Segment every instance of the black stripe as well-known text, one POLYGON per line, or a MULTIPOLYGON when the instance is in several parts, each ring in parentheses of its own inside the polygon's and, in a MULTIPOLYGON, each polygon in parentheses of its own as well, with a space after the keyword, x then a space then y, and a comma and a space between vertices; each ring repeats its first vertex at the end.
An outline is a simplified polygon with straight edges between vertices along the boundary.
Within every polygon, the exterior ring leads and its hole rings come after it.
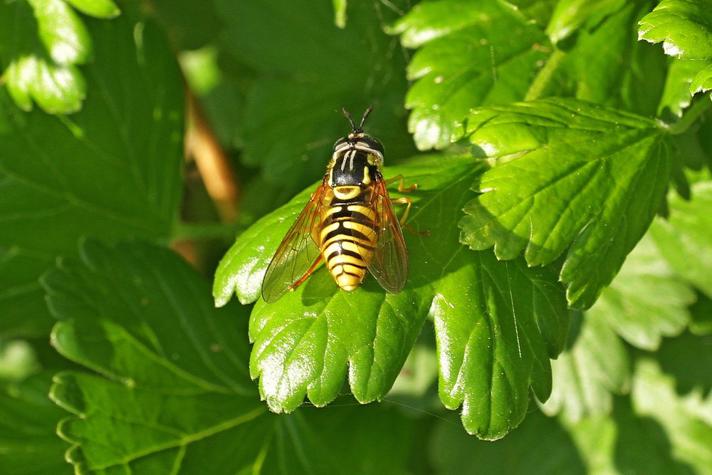
POLYGON ((362 262, 364 261, 362 256, 356 252, 342 248, 334 251, 326 258, 327 262, 331 261, 334 258, 339 255, 345 255, 353 258, 358 259, 362 262))
POLYGON ((336 275, 337 277, 345 274, 348 275, 358 278, 360 278, 363 276, 356 274, 354 274, 350 272, 348 272, 344 270, 344 271, 337 274, 336 275))
POLYGON ((367 226, 374 229, 375 223, 367 216, 362 213, 355 211, 350 211, 346 210, 331 214, 326 217, 322 223, 322 227, 325 227, 334 222, 348 221, 367 226))
POLYGON ((372 241, 368 237, 359 231, 352 229, 347 228, 341 225, 334 230, 330 232, 323 238, 322 243, 326 243, 333 238, 343 236, 339 241, 349 241, 353 238, 362 240, 369 243, 372 241))

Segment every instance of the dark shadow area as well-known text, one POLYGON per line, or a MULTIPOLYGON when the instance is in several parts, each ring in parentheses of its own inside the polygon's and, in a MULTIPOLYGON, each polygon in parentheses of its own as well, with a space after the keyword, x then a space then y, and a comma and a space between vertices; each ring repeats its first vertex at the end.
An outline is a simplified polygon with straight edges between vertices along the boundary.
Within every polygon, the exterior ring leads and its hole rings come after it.
POLYGON ((456 418, 441 422, 436 429, 431 447, 431 458, 437 473, 444 475, 492 474, 527 474, 586 474, 586 468, 577 448, 569 435, 559 424, 555 418, 550 418, 537 411, 528 415, 520 427, 502 439, 494 443, 480 440, 466 433, 456 418))
POLYGON ((630 474, 694 474, 693 469, 688 465, 673 458, 671 444, 665 431, 661 425, 651 418, 635 414, 631 406, 630 399, 618 397, 615 402, 613 415, 618 431, 614 452, 614 463, 621 473, 630 474))
POLYGON ((686 394, 696 388, 701 389, 705 395, 712 389, 712 335, 699 336, 686 332, 680 336, 672 339, 665 339, 656 355, 663 371, 675 378, 676 389, 679 395, 686 394))

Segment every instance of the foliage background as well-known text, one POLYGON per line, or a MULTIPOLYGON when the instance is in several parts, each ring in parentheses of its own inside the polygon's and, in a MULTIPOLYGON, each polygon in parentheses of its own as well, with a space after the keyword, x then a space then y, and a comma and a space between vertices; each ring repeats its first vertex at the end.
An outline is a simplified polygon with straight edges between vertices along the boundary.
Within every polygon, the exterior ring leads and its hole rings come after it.
POLYGON ((0 437, 0 472, 5 473, 502 473, 712 473, 712 178, 712 124, 709 113, 712 66, 712 1, 527 0, 225 1, 0 0, 0 437), (347 128, 337 109, 361 110, 371 103, 376 108, 367 130, 387 144, 387 173, 418 183, 408 240, 412 274, 404 293, 386 296, 372 281, 351 295, 336 291, 324 271, 273 306, 257 301, 263 268, 324 169, 331 145, 347 128))

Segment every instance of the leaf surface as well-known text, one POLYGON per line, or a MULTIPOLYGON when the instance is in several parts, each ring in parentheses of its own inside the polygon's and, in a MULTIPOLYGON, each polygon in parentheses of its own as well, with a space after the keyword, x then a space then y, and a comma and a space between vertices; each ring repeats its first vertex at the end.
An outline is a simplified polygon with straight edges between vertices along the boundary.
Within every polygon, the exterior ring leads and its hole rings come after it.
POLYGON ((369 408, 357 413, 350 407, 317 414, 310 410, 288 417, 271 416, 260 402, 247 371, 246 308, 234 304, 218 311, 211 305, 207 283, 179 257, 168 250, 136 242, 111 247, 91 241, 81 246, 81 260, 66 260, 44 278, 51 310, 60 320, 52 334, 52 344, 63 356, 94 372, 66 371, 55 376, 50 397, 70 414, 58 427, 59 434, 74 445, 66 455, 79 472, 132 471, 142 473, 233 473, 263 470, 267 473, 332 473, 345 462, 357 473, 391 473, 404 463, 407 422, 401 422, 390 409, 369 408), (334 435, 346 424, 353 429, 354 439, 342 441, 334 435), (355 437, 369 427, 374 437, 366 440, 355 437), (391 459, 381 454, 387 446, 391 459))
POLYGON ((661 43, 665 54, 678 58, 677 65, 673 62, 674 76, 668 78, 669 88, 668 99, 661 106, 670 105, 673 113, 680 115, 679 107, 684 107, 689 104, 690 97, 699 92, 705 92, 712 89, 712 0, 662 0, 655 9, 640 20, 638 31, 639 39, 654 43, 661 43), (687 84, 688 90, 683 90, 687 84))
POLYGON ((54 114, 65 114, 79 111, 86 96, 86 83, 77 66, 85 63, 92 53, 92 40, 85 25, 69 4, 86 14, 101 18, 111 18, 121 13, 112 0, 18 0, 0 3, 0 66, 4 71, 7 89, 17 106, 26 111, 31 110, 34 101, 46 112, 54 114))
POLYGON ((250 167, 259 167, 263 178, 273 184, 277 184, 284 201, 310 183, 323 168, 331 155, 334 142, 350 130, 340 110, 343 106, 358 117, 371 103, 375 109, 368 122, 369 131, 387 145, 386 160, 409 155, 413 150, 412 141, 405 128, 405 113, 401 104, 407 83, 402 75, 403 56, 396 39, 384 35, 381 25, 392 15, 388 7, 377 2, 352 2, 347 6, 348 22, 343 29, 334 25, 334 11, 330 2, 312 2, 308 0, 239 2, 220 0, 216 3, 219 16, 226 25, 223 48, 230 58, 239 64, 242 76, 252 76, 256 79, 248 85, 240 123, 243 148, 241 159, 250 167))
POLYGON ((712 181, 702 181, 693 185, 692 189, 693 199, 687 201, 672 193, 669 200, 670 210, 670 215, 668 219, 656 219, 651 229, 651 234, 661 253, 675 272, 688 282, 694 285, 705 293, 708 297, 712 298, 712 279, 709 272, 712 267, 712 243, 709 238, 712 233, 712 181))
POLYGON ((567 297, 570 305, 580 308, 590 307, 604 286, 610 283, 627 255, 644 233, 664 199, 671 167, 667 139, 651 121, 642 117, 572 99, 547 99, 531 102, 476 109, 470 115, 465 132, 471 142, 498 165, 484 173, 474 186, 479 195, 467 204, 464 217, 460 222, 462 242, 477 250, 492 248, 499 259, 512 259, 523 251, 528 264, 532 266, 549 264, 566 254, 560 277, 567 286, 567 297))
POLYGON ((582 314, 575 312, 569 332, 568 348, 552 363, 553 379, 552 395, 542 406, 542 410, 549 415, 561 414, 568 421, 577 422, 586 417, 605 416, 611 413, 613 405, 613 395, 627 393, 630 388, 630 363, 627 350, 608 322, 592 311, 600 304, 597 303, 590 313, 582 314))
POLYGON ((510 102, 523 99, 536 72, 551 51, 543 31, 509 6, 493 0, 474 2, 466 0, 443 0, 418 3, 388 31, 401 35, 401 42, 405 47, 419 48, 408 66, 408 78, 415 81, 406 96, 406 107, 412 110, 409 120, 409 128, 419 149, 442 148, 449 146, 457 124, 463 120, 471 108, 485 104, 510 102))
POLYGON ((136 23, 125 16, 114 21, 92 23, 96 60, 85 68, 93 86, 82 111, 69 117, 49 116, 39 111, 23 113, 11 105, 5 92, 0 90, 0 192, 6 199, 0 200, 0 265, 2 271, 0 295, 1 329, 8 334, 39 334, 48 332, 52 320, 44 309, 37 277, 51 265, 57 254, 75 253, 77 239, 83 235, 111 240, 127 237, 165 239, 171 233, 181 190, 183 111, 183 92, 179 74, 171 51, 154 24, 136 23))
POLYGON ((55 435, 55 425, 63 415, 63 411, 52 404, 47 396, 51 381, 51 373, 43 372, 30 377, 21 382, 0 384, 0 454, 0 472, 22 475, 71 474, 71 467, 63 460, 63 454, 68 445, 55 435))
MULTIPOLYGON (((385 170, 388 176, 404 175, 406 184, 418 183, 408 226, 416 231, 430 231, 430 235, 406 234, 410 259, 410 277, 405 289, 399 294, 387 294, 369 277, 362 287, 352 292, 339 291, 323 267, 304 284, 272 305, 258 300, 250 319, 250 335, 254 345, 251 357, 251 375, 260 377, 260 391, 273 411, 292 411, 307 397, 316 405, 325 405, 337 396, 346 377, 353 394, 361 403, 381 399, 391 387, 428 314, 434 320, 439 362, 439 389, 441 401, 452 410, 463 404, 463 422, 467 430, 489 440, 501 437, 521 422, 526 412, 530 384, 537 395, 545 400, 550 390, 549 357, 556 355, 562 346, 568 322, 561 291, 549 269, 528 269, 521 260, 499 263, 489 251, 473 253, 458 243, 456 224, 464 204, 471 196, 469 185, 482 171, 472 158, 432 156, 385 170)), ((285 206, 262 219, 237 240, 217 269, 213 290, 217 305, 223 304, 234 291, 244 303, 256 300, 264 271, 282 236, 308 198, 307 190, 285 206)))

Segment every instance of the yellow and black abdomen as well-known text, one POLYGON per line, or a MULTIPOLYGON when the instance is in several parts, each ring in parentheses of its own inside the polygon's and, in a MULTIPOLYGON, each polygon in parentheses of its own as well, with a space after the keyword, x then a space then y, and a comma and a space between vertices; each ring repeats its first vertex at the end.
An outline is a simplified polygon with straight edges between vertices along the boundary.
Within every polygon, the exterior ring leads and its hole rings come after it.
POLYGON ((364 279, 376 245, 377 237, 375 221, 376 217, 375 212, 366 205, 366 194, 357 186, 341 186, 334 189, 336 195, 331 204, 324 214, 320 234, 320 251, 329 270, 339 287, 348 291, 356 289, 364 279))

